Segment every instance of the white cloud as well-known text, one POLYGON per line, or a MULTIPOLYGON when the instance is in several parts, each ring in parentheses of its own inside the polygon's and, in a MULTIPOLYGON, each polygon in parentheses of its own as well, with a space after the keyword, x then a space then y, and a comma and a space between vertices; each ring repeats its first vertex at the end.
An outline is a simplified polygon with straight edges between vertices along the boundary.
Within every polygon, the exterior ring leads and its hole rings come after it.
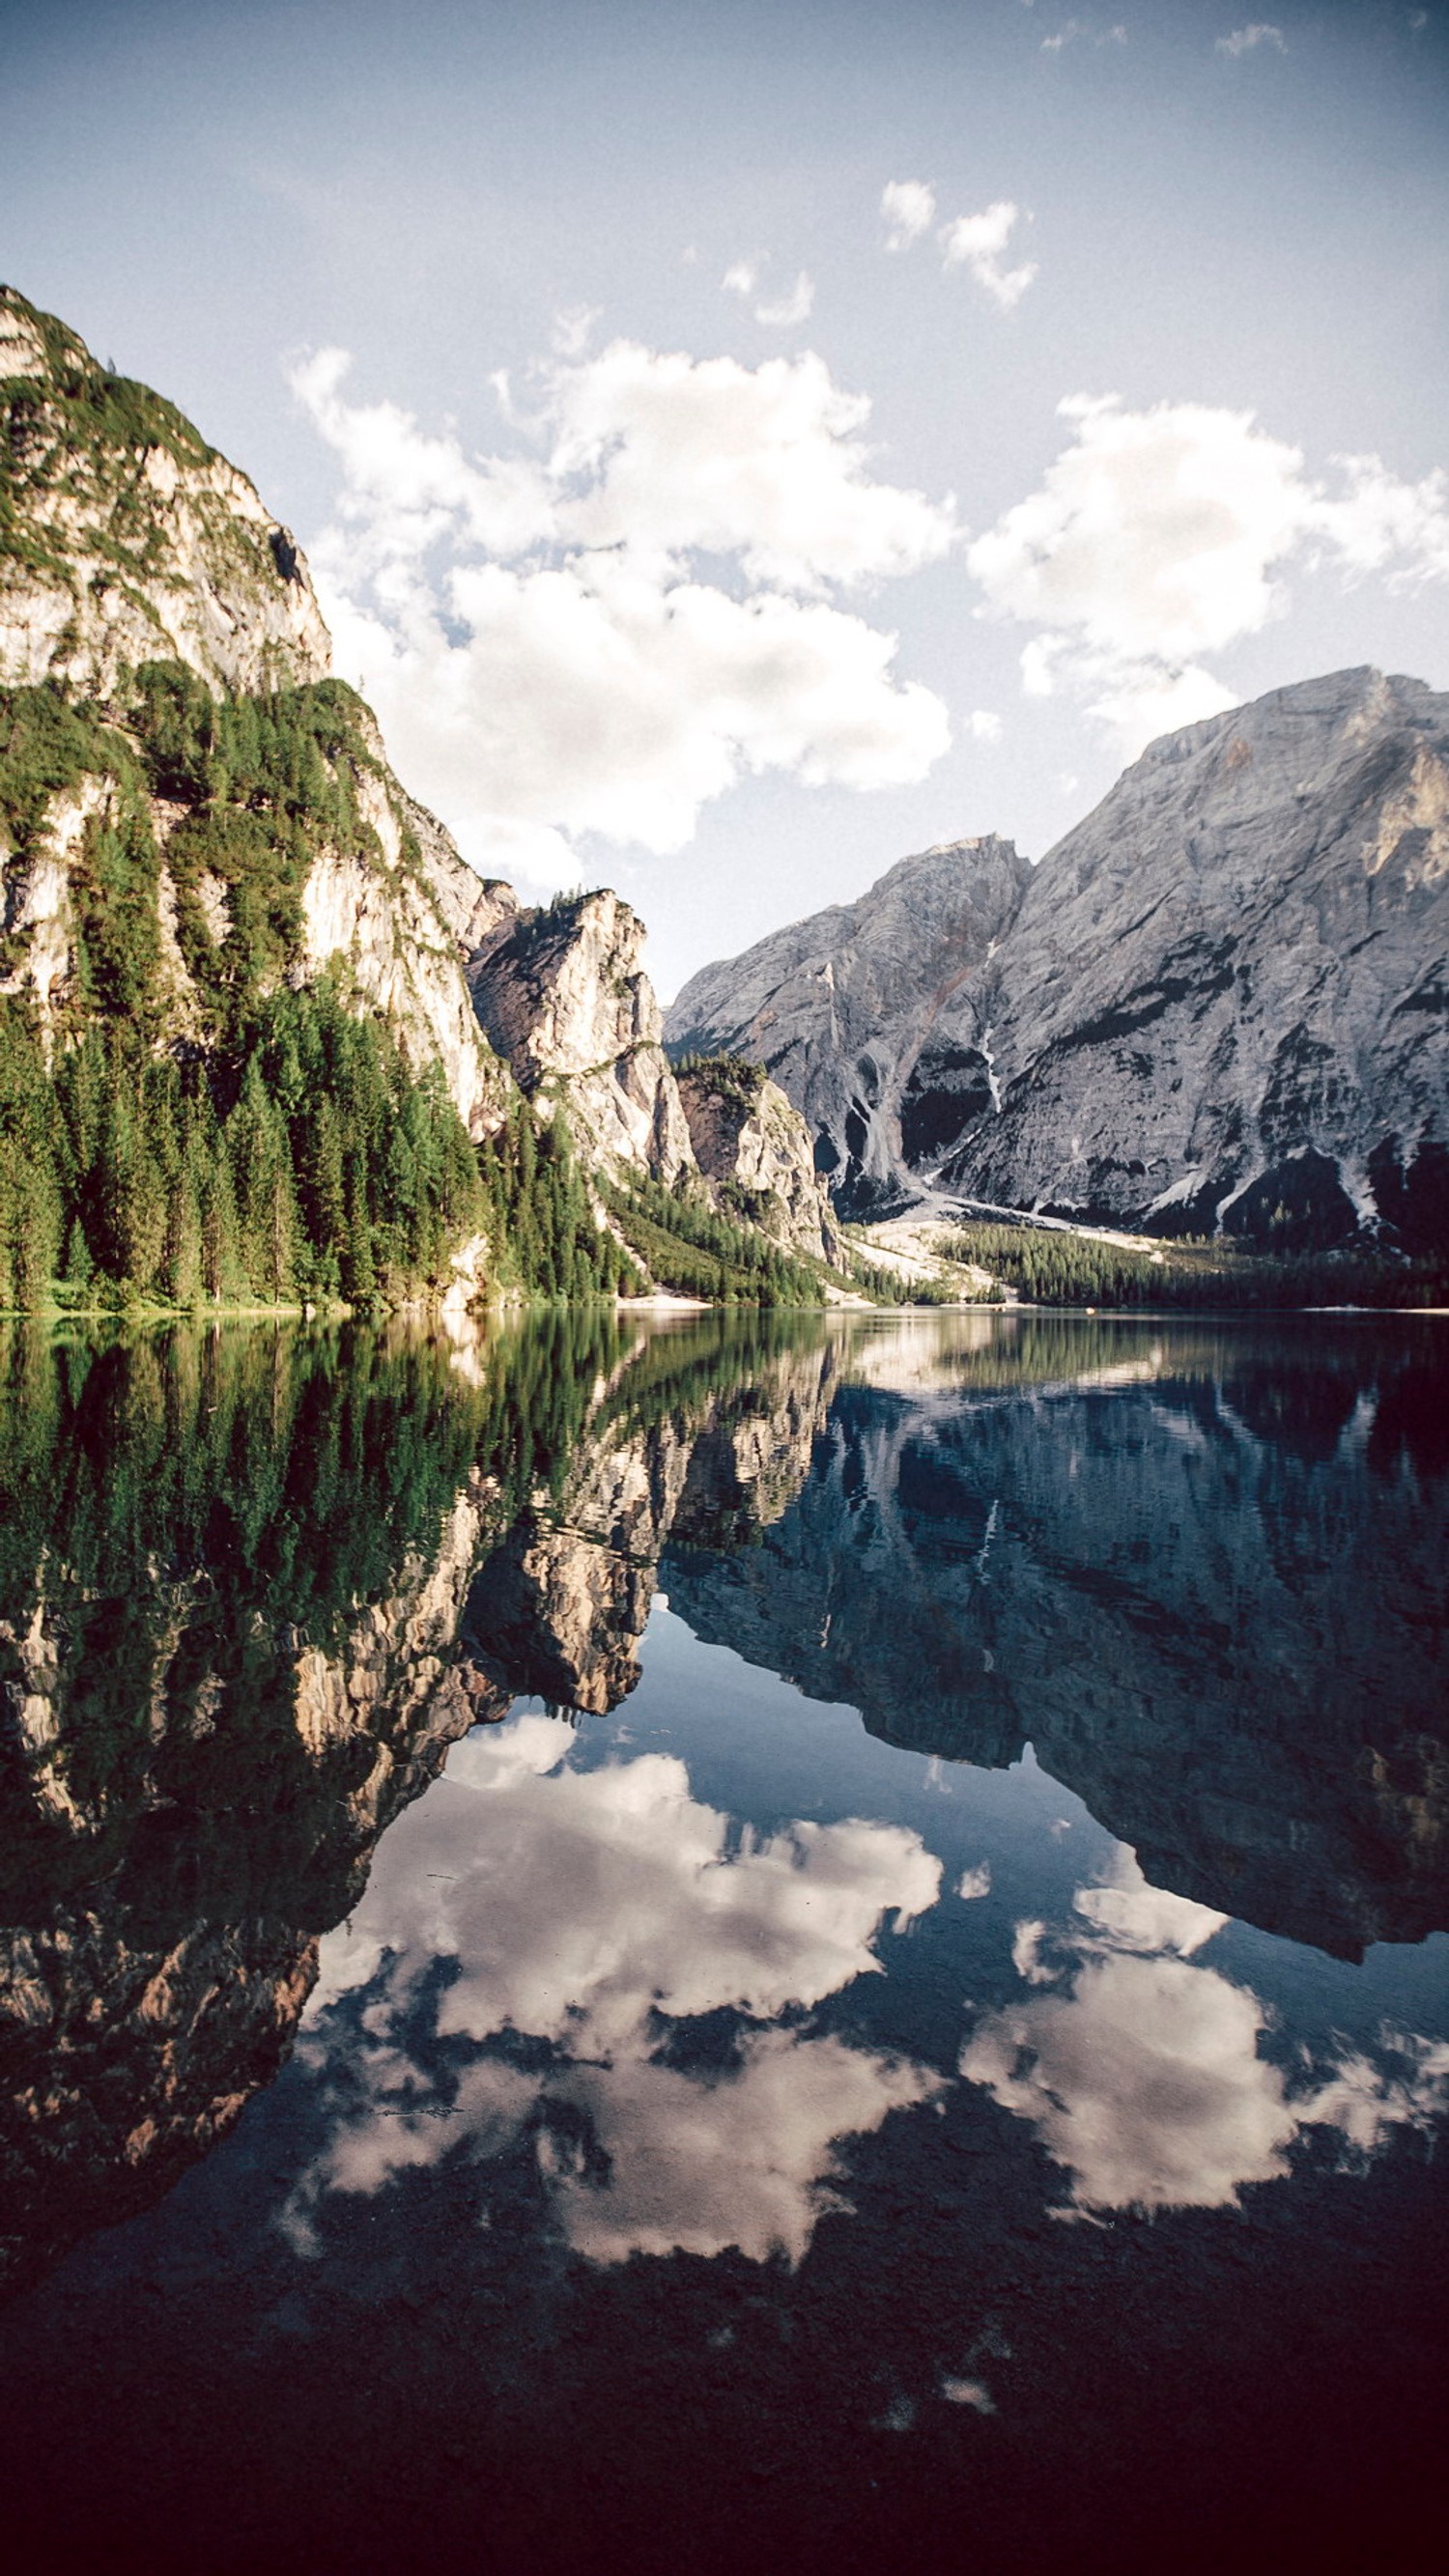
POLYGON ((1249 414, 1204 405, 1163 403, 1136 413, 1115 401, 1073 396, 1059 407, 1073 434, 1035 492, 1006 512, 969 550, 968 565, 991 608, 1041 628, 1021 655, 1027 693, 1049 696, 1066 679, 1133 752, 1158 733, 1217 711, 1235 700, 1202 660, 1263 627, 1284 603, 1283 576, 1293 563, 1331 566, 1350 579, 1373 571, 1402 584, 1449 576, 1449 488, 1442 473, 1410 485, 1393 476, 1376 456, 1333 460, 1337 491, 1306 475, 1302 451, 1268 435, 1249 414))
POLYGON ((601 308, 580 305, 563 310, 555 318, 552 335, 553 345, 558 354, 568 359, 580 358, 589 343, 595 325, 601 317, 601 308))
POLYGON ((928 185, 916 181, 901 181, 888 183, 882 193, 881 213, 887 227, 886 250, 896 252, 906 249, 930 229, 936 211, 934 194, 928 185))
POLYGON ((1283 32, 1278 26, 1256 21, 1215 40, 1217 51, 1236 58, 1265 46, 1286 55, 1287 45, 1283 32))
POLYGON ((956 1891, 958 1897, 966 1902, 983 1898, 991 1892, 992 1876, 989 1862, 983 1862, 965 1871, 959 1880, 956 1891))
MULTIPOLYGON (((815 288, 808 274, 802 270, 789 293, 773 301, 764 301, 754 306, 754 318, 764 326, 781 328, 792 327, 807 319, 813 308, 815 288)), ((721 281, 722 288, 747 300, 753 297, 761 281, 758 268, 752 263, 741 261, 727 269, 721 281)))
POLYGON ((570 2243, 599 2262, 680 2248, 711 2254, 733 2244, 758 2261, 778 2250, 798 2262, 838 2179, 836 2142, 940 2091, 929 2070, 779 2021, 879 1967, 872 1947, 887 1914, 906 1921, 937 1901, 941 1870, 912 1831, 869 1822, 797 1823, 775 1834, 730 1836, 726 1817, 694 1799, 681 1762, 653 1754, 584 1774, 567 1767, 576 1741, 563 1722, 529 1715, 456 1749, 445 1788, 393 1829, 349 1928, 328 1938, 304 2048, 326 2067, 322 2012, 343 1993, 380 1980, 363 2019, 364 2045, 351 2041, 328 2142, 291 2201, 286 2224, 300 2248, 315 2244, 319 2209, 329 2192, 376 2193, 402 2170, 460 2152, 486 2162, 532 2122, 557 2217, 570 2243), (454 2099, 439 2103, 406 2043, 415 2013, 452 2042, 485 2043, 507 2028, 548 2047, 548 2069, 526 2077, 486 2056, 466 2069, 454 2099), (711 2079, 659 2061, 664 2023, 724 2009, 751 2019, 732 2067, 711 2079), (549 2115, 560 2104, 581 2113, 608 2166, 583 2165, 549 2115), (440 1956, 455 1972, 440 1990, 431 1977, 440 1956))
POLYGON ((929 691, 894 676, 895 637, 823 601, 825 591, 906 575, 946 553, 957 535, 954 506, 875 478, 864 438, 869 402, 838 387, 813 353, 747 368, 730 359, 698 361, 617 341, 593 357, 541 370, 535 410, 511 455, 471 457, 394 405, 348 403, 343 355, 328 351, 294 371, 295 389, 344 469, 336 526, 315 547, 315 567, 343 671, 371 696, 402 774, 447 816, 476 866, 564 883, 579 873, 571 836, 591 831, 665 852, 688 841, 702 804, 744 773, 780 768, 807 782, 869 787, 919 780, 950 742, 945 709, 929 691))
POLYGON ((1227 1918, 1147 1884, 1130 1860, 1112 1885, 1079 1891, 1075 1910, 1092 1929, 1051 1932, 1040 1922, 1018 1925, 1013 1956, 1027 1983, 1056 1988, 984 2017, 962 2050, 960 2072, 1033 2127, 1053 2159, 1071 2178, 1071 2202, 1081 2210, 1231 2206, 1245 2185, 1284 2177, 1293 2142, 1309 2127, 1334 2127, 1348 2156, 1361 2159, 1379 2150, 1398 2126, 1429 2127, 1449 2109, 1449 2045, 1386 2034, 1383 2067, 1354 2050, 1312 2088, 1294 2092, 1283 2069, 1259 2053, 1270 2016, 1253 1993, 1192 1959, 1227 1918))
POLYGON ((788 295, 773 303, 762 303, 755 308, 755 319, 766 326, 785 328, 796 326, 810 316, 814 301, 814 284, 805 271, 801 271, 788 295))
POLYGON ((1042 40, 1041 51, 1057 54, 1079 39, 1089 42, 1098 49, 1109 44, 1124 45, 1128 42, 1128 32, 1125 23, 1116 23, 1102 30, 1071 17, 1057 30, 1042 40))
POLYGON ((1015 306, 1039 272, 1036 263, 1025 263, 1011 270, 1001 265, 1012 233, 1020 217, 1016 203, 1002 199, 976 214, 959 217, 942 227, 938 234, 946 267, 966 266, 975 280, 1004 311, 1015 306))
POLYGON ((967 730, 974 740, 986 743, 996 743, 1001 739, 1003 728, 1002 718, 997 712, 983 709, 974 709, 967 718, 967 730))

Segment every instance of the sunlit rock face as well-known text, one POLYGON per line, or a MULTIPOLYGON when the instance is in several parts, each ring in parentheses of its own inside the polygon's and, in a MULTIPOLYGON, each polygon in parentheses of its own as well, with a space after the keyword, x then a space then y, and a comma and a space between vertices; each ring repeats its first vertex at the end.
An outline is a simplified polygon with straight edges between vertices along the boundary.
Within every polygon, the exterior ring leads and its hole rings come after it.
POLYGON ((1001 959, 1000 1112, 974 1116, 942 1168, 944 1183, 976 1197, 1180 1229, 1311 1245, 1343 1241, 1378 1220, 1415 1242, 1449 1241, 1449 1004, 1442 962, 1449 933, 1449 696, 1365 668, 1292 687, 1155 743, 1095 811, 1048 856, 1028 887, 1001 959))
POLYGON ((20 544, 8 545, 0 578, 0 686, 34 685, 53 675, 86 695, 108 695, 122 665, 175 657, 213 686, 248 692, 320 679, 331 670, 330 642, 304 561, 245 476, 212 449, 175 409, 149 390, 102 370, 76 335, 9 288, 0 288, 0 378, 9 412, 10 494, 20 544))
POLYGON ((1004 843, 965 843, 904 861, 855 905, 822 913, 691 979, 669 1015, 671 1043, 758 1055, 806 1115, 843 1211, 903 1198, 928 1181, 971 1199, 1165 1232, 1223 1233, 1285 1247, 1331 1246, 1375 1229, 1411 1247, 1449 1243, 1449 698, 1414 680, 1358 668, 1288 688, 1155 742, 1095 811, 1031 870, 1004 843))
MULTIPOLYGON (((163 397, 103 370, 72 331, 0 287, 0 399, 7 431, 0 474, 10 538, 0 568, 0 690, 54 685, 91 708, 91 768, 49 794, 14 845, 0 826, 6 956, 0 992, 25 996, 49 1047, 68 1045, 87 1021, 89 1000, 82 956, 89 843, 121 814, 154 845, 137 899, 154 917, 156 1037, 189 1048, 216 1037, 178 934, 177 890, 166 863, 167 844, 202 811, 224 812, 226 788, 180 777, 136 809, 122 776, 135 673, 144 665, 180 666, 214 696, 261 697, 332 681, 331 646, 303 556, 246 479, 163 397)), ((385 1019, 415 1070, 439 1064, 459 1114, 475 1137, 496 1129, 512 1084, 482 1039, 463 974, 463 957, 482 948, 513 898, 479 883, 440 824, 408 798, 390 771, 378 730, 363 702, 332 684, 346 708, 333 750, 315 756, 350 785, 356 827, 339 846, 311 818, 297 823, 307 860, 281 963, 294 986, 336 970, 359 1006, 385 1019)), ((210 946, 224 955, 241 907, 258 896, 241 861, 228 882, 212 874, 199 893, 210 946)), ((230 818, 238 847, 248 830, 244 805, 230 818)))
POLYGON ((939 1161, 964 1126, 970 1103, 991 1098, 992 952, 1018 908, 1030 871, 1011 844, 989 837, 953 843, 902 861, 852 906, 836 907, 771 935, 740 957, 702 970, 686 984, 668 1014, 667 1035, 675 1051, 726 1052, 759 1061, 804 1115, 815 1139, 815 1158, 842 1215, 893 1205, 915 1191, 910 1173, 939 1161), (934 1103, 939 1090, 955 1104, 945 1125, 934 1103))
POLYGON ((1410 1352, 1361 1398, 1357 1352, 1321 1336, 1294 1369, 1291 1351, 1202 1341, 1199 1374, 1181 1337, 1133 1382, 913 1404, 856 1386, 840 1392, 802 1492, 752 1550, 727 1555, 676 1543, 664 1558, 670 1601, 698 1633, 790 1678, 813 1697, 858 1706, 873 1733, 946 1758, 1004 1765, 1031 1742, 1041 1763, 1138 1853, 1155 1884, 1350 1957, 1374 1940, 1413 1940, 1449 1922, 1449 1750, 1433 1714, 1448 1704, 1434 1520, 1421 1497, 1448 1467, 1410 1352))
POLYGON ((663 1017, 641 960, 645 926, 618 896, 604 890, 519 915, 507 934, 477 957, 468 971, 477 1015, 495 1051, 508 1062, 521 1088, 543 1108, 563 1106, 576 1138, 593 1157, 639 1169, 668 1183, 694 1167, 694 1156, 675 1080, 663 1050, 663 1017))
POLYGON ((783 1091, 758 1068, 733 1058, 682 1065, 679 1074, 679 1092, 696 1160, 725 1210, 748 1218, 785 1245, 834 1264, 843 1261, 845 1248, 832 1214, 827 1185, 815 1167, 810 1131, 783 1091))

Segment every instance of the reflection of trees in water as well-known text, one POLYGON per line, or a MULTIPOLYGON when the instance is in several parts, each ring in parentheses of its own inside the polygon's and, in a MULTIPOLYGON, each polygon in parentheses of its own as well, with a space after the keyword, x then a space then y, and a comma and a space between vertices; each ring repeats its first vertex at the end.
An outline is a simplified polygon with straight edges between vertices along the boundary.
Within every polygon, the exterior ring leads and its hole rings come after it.
POLYGON ((863 1713, 874 1732, 959 1759, 1006 1761, 1025 1737, 1169 1885, 1341 1949, 1441 1919, 1445 1764, 1431 1714, 1443 1679, 1439 1553, 1425 1482, 1440 1469, 1434 1326, 1250 1328, 971 1314, 905 1320, 722 1314, 654 1333, 598 1309, 561 1309, 450 1344, 409 1333, 233 1327, 84 1341, 19 1330, 0 1344, 0 1940, 7 2118, 0 2144, 14 2266, 41 2261, 82 2229, 153 2199, 283 2061, 312 1978, 316 1936, 356 1903, 379 1832, 438 1771, 452 1741, 527 1690, 569 1709, 607 1710, 630 1688, 663 1551, 677 1605, 700 1633, 863 1713))

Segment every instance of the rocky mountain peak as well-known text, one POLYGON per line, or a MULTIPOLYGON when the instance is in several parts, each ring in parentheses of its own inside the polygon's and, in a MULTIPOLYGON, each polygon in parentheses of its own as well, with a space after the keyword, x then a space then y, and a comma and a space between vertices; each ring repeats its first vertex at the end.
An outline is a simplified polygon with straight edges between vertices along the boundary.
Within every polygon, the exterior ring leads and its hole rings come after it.
POLYGON ((1421 1247, 1449 1238, 1449 699, 1414 679, 1357 667, 1282 689, 1157 741, 1034 870, 1003 842, 962 843, 900 862, 853 906, 831 908, 694 977, 669 1015, 672 1042, 760 1055, 810 1121, 839 1206, 849 1214, 936 1190, 990 1205, 1162 1231, 1226 1232, 1287 1247, 1343 1243, 1366 1229, 1421 1247))
POLYGON ((248 478, 209 445, 175 407, 146 387, 102 368, 76 335, 9 287, 0 287, 0 508, 7 539, 0 571, 0 685, 34 685, 51 676, 93 697, 110 697, 123 670, 159 659, 179 660, 215 690, 258 691, 319 680, 331 671, 331 645, 305 564, 287 529, 268 512, 248 478))

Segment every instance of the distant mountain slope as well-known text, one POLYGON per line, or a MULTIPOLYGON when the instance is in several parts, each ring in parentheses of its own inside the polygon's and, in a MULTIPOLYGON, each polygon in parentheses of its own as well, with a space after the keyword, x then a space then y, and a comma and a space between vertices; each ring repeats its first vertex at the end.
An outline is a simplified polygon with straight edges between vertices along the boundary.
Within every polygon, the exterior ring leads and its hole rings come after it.
POLYGON ((989 972, 993 949, 1020 905, 1031 871, 1010 843, 991 837, 946 845, 902 861, 853 905, 835 907, 774 933, 739 958, 703 969, 684 987, 666 1019, 666 1037, 673 1054, 732 1052, 760 1060, 815 1130, 817 1166, 829 1176, 837 1207, 848 1216, 898 1196, 902 1162, 922 1160, 944 1115, 950 1140, 960 1132, 970 1100, 989 1097, 989 972), (930 1099, 918 1098, 922 1057, 929 1066, 930 1099))
POLYGON ((777 1076, 817 1126, 827 1164, 842 1143, 831 1102, 847 1093, 864 1130, 842 1171, 847 1197, 882 1202, 924 1181, 991 1203, 1169 1231, 1226 1231, 1286 1245, 1342 1242, 1364 1227, 1439 1246, 1449 1238, 1449 702, 1418 682, 1358 669, 1303 683, 1156 742, 1034 872, 1010 855, 1019 887, 965 966, 949 905, 976 901, 986 843, 905 861, 853 908, 825 913, 692 980, 671 1012, 667 1035, 679 1044, 723 1043, 725 1026, 786 1034, 777 1076), (834 1025, 818 1006, 802 1048, 799 995, 842 979, 867 1002, 834 1025))

